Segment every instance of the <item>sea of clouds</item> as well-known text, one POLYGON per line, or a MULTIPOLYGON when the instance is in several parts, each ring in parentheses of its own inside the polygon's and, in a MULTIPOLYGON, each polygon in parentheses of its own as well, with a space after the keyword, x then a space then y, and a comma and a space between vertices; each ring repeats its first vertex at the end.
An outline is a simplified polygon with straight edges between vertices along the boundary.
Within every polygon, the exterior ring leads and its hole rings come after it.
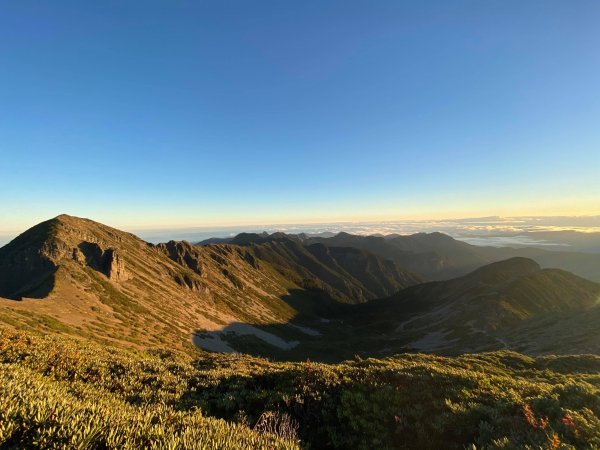
MULTIPOLYGON (((520 217, 494 217, 436 220, 410 220, 363 222, 341 222, 306 224, 277 224, 242 226, 171 228, 166 229, 142 230, 131 229, 127 230, 152 243, 165 242, 171 240, 185 240, 195 243, 214 237, 221 238, 234 236, 242 232, 271 233, 278 231, 293 234, 305 233, 310 235, 317 234, 331 235, 341 232, 362 235, 384 235, 441 232, 463 241, 476 245, 509 246, 536 246, 559 250, 568 245, 559 237, 560 233, 553 234, 548 232, 570 230, 589 233, 600 233, 600 215, 596 216, 520 217)), ((4 245, 16 236, 15 232, 11 235, 0 235, 0 246, 4 245)), ((599 240, 600 234, 593 239, 599 240)))
POLYGON ((538 236, 542 232, 570 230, 584 232, 600 232, 600 216, 574 217, 560 217, 490 217, 447 220, 410 220, 367 222, 340 222, 309 224, 278 224, 222 227, 204 227, 180 229, 150 230, 133 231, 144 239, 154 243, 163 242, 171 239, 198 242, 213 237, 231 237, 242 232, 252 232, 259 233, 264 231, 271 233, 278 231, 293 234, 334 234, 341 232, 362 235, 384 235, 399 234, 404 235, 422 232, 441 232, 463 241, 476 245, 511 246, 525 246, 529 245, 553 247, 560 247, 566 245, 558 240, 554 242, 538 236))

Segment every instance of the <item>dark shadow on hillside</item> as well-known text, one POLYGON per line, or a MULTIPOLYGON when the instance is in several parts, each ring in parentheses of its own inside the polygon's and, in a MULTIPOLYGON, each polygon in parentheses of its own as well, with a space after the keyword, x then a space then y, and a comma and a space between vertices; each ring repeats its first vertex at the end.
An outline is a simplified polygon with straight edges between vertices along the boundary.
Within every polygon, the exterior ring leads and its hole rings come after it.
MULTIPOLYGON (((40 260, 33 265, 30 265, 27 270, 16 270, 10 267, 0 267, 0 297, 6 298, 19 301, 25 298, 30 298, 41 299, 45 298, 51 293, 54 288, 55 282, 55 275, 57 268, 50 261, 40 260)), ((15 267, 20 267, 20 264, 15 267)))
POLYGON ((366 321, 360 320, 370 315, 366 305, 356 305, 342 304, 332 299, 324 291, 295 289, 280 298, 298 313, 289 321, 282 323, 259 324, 238 322, 229 324, 216 331, 196 330, 191 337, 195 345, 207 351, 229 353, 242 353, 282 361, 301 361, 310 360, 324 362, 338 362, 359 356, 364 357, 380 357, 413 350, 407 345, 412 338, 409 334, 395 338, 384 337, 384 333, 393 329, 392 325, 380 322, 381 331, 377 330, 366 321))
POLYGON ((97 271, 102 272, 104 267, 103 254, 104 253, 102 249, 98 244, 90 242, 84 241, 79 244, 78 247, 84 255, 86 264, 90 267, 97 271))
POLYGON ((86 265, 98 272, 110 277, 110 268, 113 255, 113 249, 104 250, 96 243, 84 241, 79 244, 78 247, 81 252, 84 256, 86 265))
POLYGON ((345 304, 335 300, 325 291, 318 289, 295 289, 289 290, 287 294, 281 297, 281 300, 297 311, 298 313, 295 319, 303 320, 328 319, 333 319, 342 316, 352 310, 353 305, 345 304))
POLYGON ((357 356, 364 358, 380 358, 403 353, 431 353, 446 356, 455 356, 459 354, 506 349, 508 344, 495 335, 474 329, 470 324, 457 323, 451 331, 439 326, 427 313, 431 308, 431 300, 415 301, 414 289, 408 288, 402 295, 392 299, 383 299, 355 305, 343 304, 331 299, 325 292, 297 289, 280 298, 296 310, 297 314, 285 323, 258 324, 237 322, 229 324, 217 331, 195 330, 192 341, 199 347, 209 351, 247 354, 279 361, 303 361, 308 360, 333 363, 353 359, 357 356))

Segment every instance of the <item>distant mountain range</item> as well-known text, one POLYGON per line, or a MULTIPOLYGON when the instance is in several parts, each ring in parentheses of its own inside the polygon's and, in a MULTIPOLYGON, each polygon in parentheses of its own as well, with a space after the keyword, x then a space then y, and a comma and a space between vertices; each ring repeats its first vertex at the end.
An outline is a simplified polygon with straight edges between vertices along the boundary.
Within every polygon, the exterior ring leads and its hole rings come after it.
POLYGON ((358 354, 377 355, 421 351, 451 354, 464 352, 510 348, 531 354, 600 352, 598 304, 600 284, 600 258, 599 254, 474 246, 440 233, 422 233, 406 236, 360 236, 343 233, 321 236, 242 233, 230 239, 212 240, 195 245, 184 241, 152 245, 128 233, 85 219, 62 215, 31 228, 0 249, 0 317, 0 321, 11 326, 65 333, 110 344, 137 347, 158 346, 188 352, 196 346, 215 351, 241 351, 277 358, 339 360, 358 354))
MULTIPOLYGON (((591 280, 600 282, 600 253, 590 252, 556 251, 530 247, 499 247, 472 245, 439 232, 406 235, 369 236, 355 235, 341 232, 332 236, 288 235, 288 237, 298 239, 307 245, 318 243, 330 247, 351 247, 367 251, 379 256, 396 262, 399 266, 432 280, 443 280, 463 275, 485 264, 519 256, 533 259, 543 267, 564 269, 591 280)), ((243 233, 231 238, 211 239, 200 242, 199 245, 208 245, 214 243, 234 243, 240 245, 263 242, 270 237, 267 233, 259 234, 243 233)), ((585 239, 575 237, 584 233, 564 232, 557 232, 566 236, 573 242, 578 241, 581 248, 584 241, 594 243, 594 233, 586 233, 585 239)), ((283 236, 283 233, 277 233, 273 235, 283 236)))

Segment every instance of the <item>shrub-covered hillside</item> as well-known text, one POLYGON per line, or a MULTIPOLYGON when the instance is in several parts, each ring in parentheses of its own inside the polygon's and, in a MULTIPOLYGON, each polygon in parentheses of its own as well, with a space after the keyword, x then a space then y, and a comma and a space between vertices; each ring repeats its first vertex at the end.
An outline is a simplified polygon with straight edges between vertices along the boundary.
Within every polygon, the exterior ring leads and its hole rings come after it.
POLYGON ((58 336, 45 337, 2 329, 0 333, 0 445, 4 448, 38 447, 43 448, 295 448, 463 448, 600 448, 600 357, 590 356, 529 358, 509 351, 448 358, 427 355, 403 355, 382 360, 358 360, 336 365, 312 363, 276 363, 240 355, 205 355, 197 360, 164 352, 133 352, 103 347, 58 336))
POLYGON ((42 338, 1 330, 0 338, 0 448, 28 448, 127 449, 153 448, 158 449, 298 449, 297 439, 291 434, 282 439, 259 427, 252 431, 246 424, 237 424, 206 416, 201 409, 191 406, 181 409, 180 400, 195 370, 189 361, 174 361, 161 355, 135 355, 113 349, 105 350, 95 345, 86 345, 62 338, 42 338))

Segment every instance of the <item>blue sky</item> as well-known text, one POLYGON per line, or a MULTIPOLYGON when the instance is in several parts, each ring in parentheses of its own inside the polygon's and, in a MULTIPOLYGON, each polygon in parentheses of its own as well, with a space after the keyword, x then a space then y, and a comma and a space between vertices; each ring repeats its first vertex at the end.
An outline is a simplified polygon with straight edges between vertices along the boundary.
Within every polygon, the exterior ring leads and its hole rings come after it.
POLYGON ((600 214, 600 4, 596 1, 348 1, 99 1, 19 1, 0 6, 0 231, 20 230, 63 212, 88 217, 116 226, 147 227, 454 217, 531 214, 600 214))

